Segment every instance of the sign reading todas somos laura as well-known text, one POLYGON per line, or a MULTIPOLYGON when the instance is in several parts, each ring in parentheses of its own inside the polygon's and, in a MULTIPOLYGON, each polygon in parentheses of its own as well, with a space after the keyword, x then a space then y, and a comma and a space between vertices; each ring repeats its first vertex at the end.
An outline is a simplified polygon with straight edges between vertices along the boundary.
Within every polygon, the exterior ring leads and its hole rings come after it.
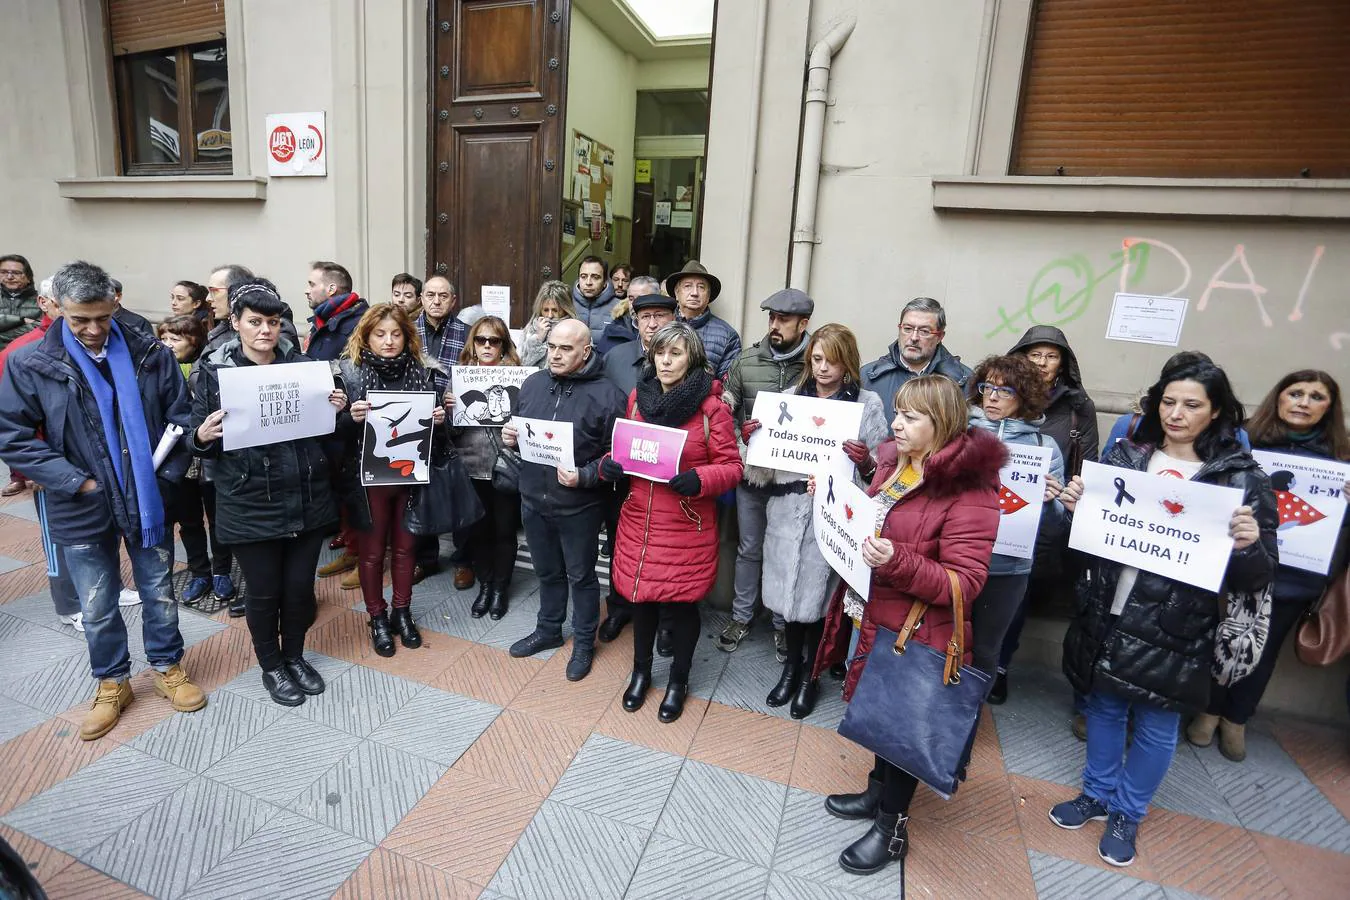
POLYGON ((327 362, 313 361, 278 365, 223 367, 218 370, 221 409, 226 413, 222 425, 223 448, 227 451, 282 442, 299 438, 328 435, 334 431, 336 409, 327 401, 334 388, 332 370, 327 362))
POLYGON ((813 524, 816 543, 822 555, 829 564, 864 601, 869 595, 872 570, 863 559, 861 552, 863 541, 874 534, 879 510, 876 502, 844 476, 826 473, 817 477, 813 502, 813 524))
POLYGON ((864 404, 761 391, 756 396, 751 415, 762 425, 751 437, 746 458, 747 464, 803 474, 818 474, 827 470, 842 473, 852 472, 841 447, 844 441, 858 438, 864 404))
POLYGON ((683 429, 661 426, 622 418, 616 420, 612 435, 612 458, 621 465, 626 473, 657 482, 669 482, 678 472, 679 461, 688 433, 683 429))
POLYGON ((501 366, 453 366, 452 371, 452 390, 456 400, 453 415, 453 424, 460 427, 477 426, 502 426, 510 420, 516 408, 520 387, 528 376, 540 371, 533 367, 501 366))
POLYGON ((434 422, 432 417, 435 404, 435 392, 369 391, 366 397, 370 404, 364 426, 361 461, 361 477, 363 486, 425 484, 429 482, 429 464, 434 422))
POLYGON ((1085 461, 1081 475, 1085 490, 1074 511, 1069 547, 1214 592, 1220 590, 1234 542, 1227 531, 1233 512, 1242 505, 1243 495, 1240 489, 1220 486, 1085 461))
POLYGON ((1327 575, 1346 508, 1342 487, 1350 480, 1350 465, 1328 459, 1253 449, 1252 456, 1270 478, 1277 502, 1279 563, 1327 575))
POLYGON ((995 553, 1027 559, 1033 558, 1036 540, 1042 516, 1046 476, 1052 457, 1052 450, 1049 446, 1007 445, 1008 463, 1000 469, 999 507, 1000 513, 998 535, 994 549, 995 553))
POLYGON ((565 470, 575 470, 573 435, 573 426, 571 422, 536 419, 514 416, 511 422, 517 430, 518 449, 523 461, 556 467, 565 470))

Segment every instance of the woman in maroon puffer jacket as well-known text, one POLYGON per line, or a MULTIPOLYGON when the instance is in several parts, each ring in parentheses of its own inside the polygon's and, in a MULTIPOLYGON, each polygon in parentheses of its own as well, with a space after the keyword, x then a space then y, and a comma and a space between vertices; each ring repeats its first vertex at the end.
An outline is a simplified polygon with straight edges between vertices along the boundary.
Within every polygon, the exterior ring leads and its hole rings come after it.
MULTIPOLYGON (((965 652, 963 664, 971 663, 971 601, 984 587, 999 522, 998 500, 999 470, 1007 458, 1003 444, 989 432, 968 428, 966 405, 958 385, 943 375, 913 377, 896 393, 892 438, 879 447, 877 468, 868 491, 882 505, 877 536, 866 540, 861 553, 873 572, 868 601, 842 585, 830 601, 814 675, 845 658, 852 629, 858 630, 857 648, 844 685, 844 700, 850 699, 879 627, 900 631, 914 602, 930 604, 913 638, 944 653, 954 628, 949 569, 957 576, 965 599, 963 627, 965 652)), ((906 855, 908 808, 918 782, 912 776, 877 756, 864 793, 828 796, 825 809, 838 818, 874 820, 871 830, 841 853, 840 865, 848 871, 867 875, 906 855)))
MULTIPOLYGON (((610 578, 618 593, 633 603, 634 670, 622 703, 629 713, 640 709, 650 686, 653 649, 659 620, 673 631, 674 653, 666 694, 657 717, 666 724, 680 718, 688 689, 688 679, 700 627, 697 604, 715 584, 718 565, 718 535, 715 498, 737 485, 744 469, 738 453, 732 420, 697 333, 685 323, 673 323, 662 328, 652 339, 638 384, 628 402, 628 418, 687 431, 677 475, 667 485, 635 477, 621 509, 610 578)), ((615 482, 626 477, 618 463, 606 456, 599 468, 603 479, 615 482)))

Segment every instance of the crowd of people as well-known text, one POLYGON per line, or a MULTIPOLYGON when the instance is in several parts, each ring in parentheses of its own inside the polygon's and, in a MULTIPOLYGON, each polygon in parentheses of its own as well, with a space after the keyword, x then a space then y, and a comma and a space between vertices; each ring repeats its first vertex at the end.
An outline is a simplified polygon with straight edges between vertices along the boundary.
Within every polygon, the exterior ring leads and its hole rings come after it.
MULTIPOLYGON (((1244 726, 1259 704, 1284 639, 1321 595, 1329 578, 1279 563, 1275 494, 1251 447, 1350 461, 1340 388, 1327 372, 1298 370, 1279 380, 1249 419, 1222 369, 1201 352, 1177 353, 1101 447, 1095 408, 1066 334, 1036 325, 1008 350, 969 367, 944 345, 948 314, 935 299, 915 298, 899 309, 897 338, 880 359, 863 364, 856 335, 842 323, 813 325, 814 301, 800 290, 780 289, 762 301, 766 332, 749 346, 713 309, 721 282, 696 260, 662 280, 586 257, 575 284, 543 283, 521 332, 475 305, 465 309, 447 277, 394 276, 388 301, 362 299, 345 267, 327 260, 309 265, 305 293, 311 316, 299 328, 275 284, 234 263, 169 288, 170 315, 157 327, 122 306, 120 284, 95 264, 70 262, 38 285, 26 258, 0 256, 0 455, 12 470, 7 497, 33 486, 57 616, 85 633, 97 693, 79 732, 86 741, 107 735, 132 699, 127 638, 118 603, 142 602, 145 651, 156 691, 183 713, 208 703, 183 667, 177 607, 214 597, 247 623, 266 690, 279 705, 299 706, 326 686, 303 652, 315 614, 315 576, 362 592, 373 651, 382 657, 423 645, 412 610, 412 586, 442 567, 440 537, 411 532, 407 515, 420 486, 364 484, 358 449, 375 390, 433 393, 431 457, 459 456, 483 516, 451 537, 453 580, 473 617, 506 615, 521 530, 540 583, 537 624, 508 650, 517 659, 563 646, 570 606, 572 645, 565 678, 586 679, 598 649, 632 625, 634 660, 622 708, 637 714, 651 689, 654 655, 673 657, 656 718, 668 724, 683 714, 702 625, 700 606, 717 579, 723 508, 733 509, 737 532, 731 621, 714 640, 720 651, 736 652, 760 616, 771 623, 781 672, 764 701, 800 720, 812 714, 824 679, 839 679, 849 701, 883 628, 944 652, 953 641, 990 681, 987 703, 1005 703, 1021 626, 1033 598, 1072 596, 1062 667, 1075 692, 1070 730, 1088 745, 1081 795, 1047 811, 1066 830, 1105 820, 1098 853, 1114 866, 1133 862, 1137 832, 1183 734, 1239 763, 1245 755, 1244 726), (1086 460, 1240 489, 1228 528, 1234 541, 1224 591, 1273 591, 1269 644, 1252 675, 1223 688, 1210 675, 1220 611, 1215 592, 1066 548, 1086 460), (760 391, 859 405, 861 426, 841 446, 856 483, 878 502, 875 529, 860 551, 872 574, 867 598, 840 580, 817 548, 812 521, 813 476, 745 464, 760 391), (221 370, 326 360, 331 363, 333 433, 225 450, 221 370), (573 467, 526 462, 514 420, 479 428, 455 425, 454 366, 536 366, 514 397, 514 416, 571 423, 573 467), (997 554, 1000 472, 1011 445, 1050 448, 1034 558, 997 554), (630 474, 611 452, 611 432, 621 417, 685 432, 678 472, 666 483, 630 474), (186 552, 187 586, 174 596, 174 526, 186 552), (121 554, 132 562, 134 597, 119 594, 121 554), (613 557, 604 607, 596 567, 601 553, 613 557), (325 542, 338 556, 319 567, 325 542)), ((908 813, 919 779, 879 755, 863 790, 826 798, 828 814, 871 824, 839 857, 849 872, 874 873, 908 852, 908 813)), ((1344 528, 1331 573, 1345 569, 1344 528)))

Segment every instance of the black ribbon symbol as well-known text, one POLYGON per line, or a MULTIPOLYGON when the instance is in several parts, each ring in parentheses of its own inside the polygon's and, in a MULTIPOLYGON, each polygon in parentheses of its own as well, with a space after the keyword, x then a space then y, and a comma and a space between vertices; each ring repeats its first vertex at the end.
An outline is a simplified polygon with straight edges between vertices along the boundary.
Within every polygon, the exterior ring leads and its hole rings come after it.
POLYGON ((827 503, 831 504, 835 504, 834 483, 834 478, 831 474, 828 478, 827 503))
POLYGON ((785 421, 793 421, 793 417, 788 410, 786 401, 780 401, 780 415, 778 421, 779 426, 783 425, 785 421))
POLYGON ((527 435, 531 440, 535 438, 534 432, 530 423, 526 422, 525 427, 527 435))
POLYGON ((1116 506, 1120 507, 1125 499, 1132 503, 1136 503, 1136 498, 1127 491, 1124 479, 1120 477, 1115 477, 1113 484, 1117 490, 1117 494, 1114 501, 1116 506))

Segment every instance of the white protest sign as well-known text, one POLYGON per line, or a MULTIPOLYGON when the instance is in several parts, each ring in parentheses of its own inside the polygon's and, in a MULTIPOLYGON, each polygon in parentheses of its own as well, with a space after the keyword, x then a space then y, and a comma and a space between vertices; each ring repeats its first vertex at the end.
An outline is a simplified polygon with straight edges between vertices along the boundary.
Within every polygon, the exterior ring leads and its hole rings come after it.
POLYGON ((1350 464, 1314 457, 1253 449, 1252 455, 1271 480, 1277 502, 1279 563, 1321 574, 1327 574, 1346 509, 1343 487, 1350 478, 1350 464))
POLYGON ((429 484, 429 465, 434 422, 432 417, 436 398, 434 391, 368 391, 366 398, 370 405, 364 424, 361 460, 361 484, 367 486, 429 484))
POLYGON ((1011 444, 1006 446, 1009 461, 1000 470, 999 508, 1000 514, 998 534, 994 549, 997 554, 1027 559, 1033 558, 1043 507, 1045 480, 1052 458, 1052 449, 1048 446, 1038 446, 1011 444))
POLYGON ((227 451, 282 442, 299 438, 330 435, 334 431, 336 410, 327 400, 334 389, 332 369, 326 361, 307 362, 253 366, 223 367, 218 370, 221 408, 226 414, 222 423, 223 448, 227 451))
POLYGON ((498 317, 509 326, 510 320, 510 294, 511 290, 509 285, 481 285, 481 304, 486 315, 498 317))
POLYGON ((1081 474, 1085 490, 1075 509, 1069 543, 1071 548, 1216 592, 1220 589, 1234 543, 1228 532, 1229 520, 1244 498, 1241 490, 1085 461, 1081 474))
POLYGON ((1106 335, 1107 339, 1171 346, 1178 346, 1189 300, 1181 298, 1140 295, 1117 293, 1114 298, 1106 335))
POLYGON ((518 449, 524 461, 570 470, 575 470, 573 439, 573 426, 571 422, 527 418, 516 416, 511 421, 517 430, 518 449))
POLYGON ((862 558, 861 550, 863 541, 874 534, 879 510, 877 503, 847 478, 827 474, 817 479, 813 503, 813 526, 817 546, 827 562, 860 597, 868 599, 872 570, 862 558))
POLYGON ((530 367, 507 366, 453 366, 451 370, 452 392, 456 397, 451 424, 461 427, 484 426, 501 426, 507 423, 514 414, 520 389, 525 379, 540 370, 530 367))
POLYGON ((751 416, 762 424, 751 437, 746 458, 746 464, 804 474, 815 474, 826 469, 842 473, 852 471, 840 461, 846 460, 842 450, 843 441, 858 438, 864 404, 761 391, 756 396, 751 416))

